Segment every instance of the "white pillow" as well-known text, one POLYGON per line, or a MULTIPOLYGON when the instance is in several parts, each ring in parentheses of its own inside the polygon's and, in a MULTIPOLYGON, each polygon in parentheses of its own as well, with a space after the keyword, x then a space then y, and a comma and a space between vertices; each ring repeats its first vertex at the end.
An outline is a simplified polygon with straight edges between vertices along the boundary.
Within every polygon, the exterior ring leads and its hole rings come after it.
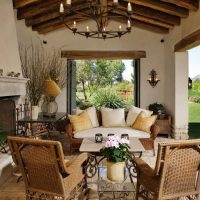
POLYGON ((153 113, 153 111, 148 110, 139 108, 134 106, 131 106, 127 115, 126 122, 127 126, 132 126, 140 112, 143 111, 147 116, 151 116, 153 113))
POLYGON ((123 108, 117 109, 113 109, 102 107, 101 110, 102 119, 102 123, 103 127, 122 127, 126 126, 124 110, 123 108))
MULTIPOLYGON (((99 127, 99 124, 97 116, 96 109, 95 107, 90 107, 85 110, 87 113, 91 121, 93 127, 99 127)), ((76 112, 76 114, 79 114, 83 112, 83 110, 79 109, 77 109, 76 112)))

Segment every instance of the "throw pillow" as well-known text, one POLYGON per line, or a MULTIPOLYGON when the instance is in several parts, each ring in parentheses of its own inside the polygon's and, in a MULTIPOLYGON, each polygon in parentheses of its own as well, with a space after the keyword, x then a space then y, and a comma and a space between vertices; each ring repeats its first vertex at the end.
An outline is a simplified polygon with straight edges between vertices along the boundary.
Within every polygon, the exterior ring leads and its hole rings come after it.
POLYGON ((93 127, 99 127, 99 124, 97 116, 96 108, 93 106, 94 107, 90 107, 85 110, 78 109, 76 110, 76 114, 79 114, 83 112, 84 111, 86 111, 91 121, 93 127))
POLYGON ((102 119, 102 123, 103 127, 122 127, 126 126, 125 119, 125 115, 124 110, 123 108, 117 109, 113 109, 102 107, 101 110, 102 119))
POLYGON ((157 116, 158 115, 147 116, 143 110, 137 117, 135 121, 132 126, 132 128, 143 131, 150 133, 151 132, 150 130, 151 126, 155 123, 157 116))
POLYGON ((73 129, 75 132, 89 129, 93 128, 92 124, 88 115, 86 111, 84 111, 78 115, 68 115, 68 117, 71 123, 72 123, 73 129))
POLYGON ((142 110, 147 116, 151 116, 153 113, 153 111, 143 109, 133 106, 131 106, 127 115, 126 122, 127 126, 132 126, 135 121, 137 117, 140 113, 142 110))

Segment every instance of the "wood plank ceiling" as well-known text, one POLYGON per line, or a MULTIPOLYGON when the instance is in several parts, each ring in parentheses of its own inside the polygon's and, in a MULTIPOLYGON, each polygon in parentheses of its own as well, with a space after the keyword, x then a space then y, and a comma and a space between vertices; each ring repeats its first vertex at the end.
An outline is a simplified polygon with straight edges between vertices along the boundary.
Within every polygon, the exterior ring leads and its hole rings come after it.
MULTIPOLYGON (((132 28, 136 27, 158 33, 166 34, 175 26, 180 25, 181 21, 181 18, 185 18, 189 16, 189 10, 197 11, 199 7, 199 0, 135 0, 128 0, 132 5, 133 10, 132 19, 132 28)), ((45 34, 52 31, 59 29, 65 26, 62 22, 59 11, 59 7, 61 0, 13 0, 13 4, 15 9, 17 9, 17 19, 20 20, 25 19, 26 26, 32 27, 32 30, 36 31, 41 34, 45 34)), ((66 23, 72 24, 75 19, 78 23, 89 19, 81 17, 79 15, 70 13, 65 10, 66 18, 66 23)), ((80 11, 86 8, 86 0, 72 0, 72 5, 76 11, 80 11)), ((121 15, 126 11, 127 4, 127 0, 119 0, 120 7, 115 10, 114 14, 121 15)), ((114 18, 113 20, 118 20, 120 19, 114 18)), ((121 21, 122 23, 126 23, 126 21, 121 21)))

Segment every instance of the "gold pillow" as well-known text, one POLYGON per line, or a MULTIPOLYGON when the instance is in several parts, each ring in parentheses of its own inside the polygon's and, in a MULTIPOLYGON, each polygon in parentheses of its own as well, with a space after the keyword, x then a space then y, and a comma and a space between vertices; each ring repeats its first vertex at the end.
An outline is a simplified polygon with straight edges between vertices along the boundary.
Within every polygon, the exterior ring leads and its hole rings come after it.
POLYGON ((85 130, 92 128, 93 128, 91 121, 86 111, 84 111, 78 115, 69 115, 68 117, 73 127, 73 129, 75 132, 85 130))
POLYGON ((155 122, 157 118, 157 115, 147 116, 146 115, 144 111, 142 111, 137 117, 135 121, 132 126, 132 128, 143 131, 150 133, 151 132, 150 129, 151 127, 155 122))

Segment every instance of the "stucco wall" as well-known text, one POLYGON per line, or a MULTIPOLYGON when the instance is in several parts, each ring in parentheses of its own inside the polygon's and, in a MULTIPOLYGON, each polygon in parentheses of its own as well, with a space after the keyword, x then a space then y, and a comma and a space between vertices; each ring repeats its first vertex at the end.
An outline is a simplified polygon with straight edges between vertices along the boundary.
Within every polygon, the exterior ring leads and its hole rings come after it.
POLYGON ((17 39, 15 21, 13 7, 12 0, 1 0, 0 5, 0 26, 1 24, 0 31, 0 49, 1 47, 0 54, 0 69, 3 69, 5 76, 8 72, 13 71, 17 73, 21 73, 21 67, 19 55, 18 50, 18 43, 17 39))
MULTIPOLYGON (((40 35, 25 26, 24 21, 23 20, 19 21, 16 21, 18 39, 20 43, 27 42, 31 40, 37 42, 41 42, 46 39, 47 43, 45 46, 46 49, 51 49, 53 48, 65 50, 144 50, 147 54, 147 58, 141 60, 141 107, 145 108, 151 103, 156 102, 165 103, 164 98, 164 78, 165 80, 164 71, 164 44, 159 41, 164 37, 162 35, 135 28, 133 28, 132 33, 122 37, 121 39, 109 39, 105 41, 94 39, 87 39, 81 36, 75 36, 66 28, 49 33, 45 35, 40 35), (147 81, 148 75, 152 68, 156 70, 161 80, 155 88, 152 88, 147 81)), ((57 102, 64 98, 64 94, 57 98, 57 102)), ((118 27, 119 23, 112 22, 113 27, 118 27)), ((62 102, 63 108, 59 104, 59 109, 64 109, 64 106, 62 102)), ((81 26, 85 27, 86 23, 81 26)))

